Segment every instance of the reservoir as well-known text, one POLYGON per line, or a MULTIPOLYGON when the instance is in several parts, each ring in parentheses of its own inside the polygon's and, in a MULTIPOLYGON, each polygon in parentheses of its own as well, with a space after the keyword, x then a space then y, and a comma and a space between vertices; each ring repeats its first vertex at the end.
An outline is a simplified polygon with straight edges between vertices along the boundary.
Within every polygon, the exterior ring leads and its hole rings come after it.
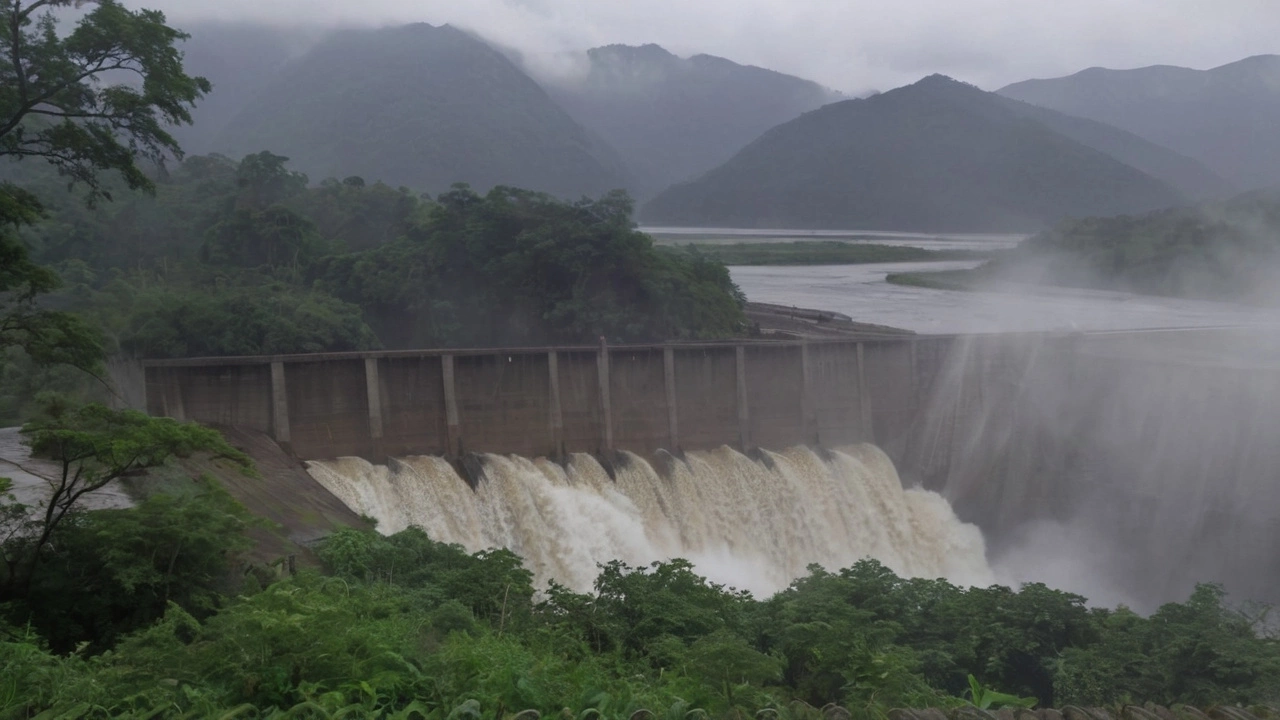
POLYGON ((1090 331, 1187 327, 1252 326, 1275 324, 1275 311, 1231 303, 1181 299, 1118 292, 1056 287, 1027 287, 1016 292, 971 292, 893 285, 884 280, 891 273, 975 268, 977 261, 951 262, 899 263, 828 266, 755 266, 730 268, 732 278, 751 301, 834 311, 848 315, 856 322, 890 326, 925 334, 974 333, 1025 331, 1090 331))
MULTIPOLYGON (((894 285, 884 279, 892 273, 969 269, 982 264, 976 260, 807 266, 731 266, 731 276, 750 301, 840 312, 858 322, 899 328, 923 334, 979 333, 1029 331, 1072 332, 1190 327, 1255 326, 1276 324, 1275 311, 1234 303, 1182 299, 1109 291, 1027 285, 988 292, 969 292, 894 285)), ((1028 236, 1008 234, 952 234, 857 230, 750 229, 738 228, 641 227, 660 244, 710 244, 804 242, 830 242, 915 247, 931 250, 999 251, 1012 248, 1028 236)))

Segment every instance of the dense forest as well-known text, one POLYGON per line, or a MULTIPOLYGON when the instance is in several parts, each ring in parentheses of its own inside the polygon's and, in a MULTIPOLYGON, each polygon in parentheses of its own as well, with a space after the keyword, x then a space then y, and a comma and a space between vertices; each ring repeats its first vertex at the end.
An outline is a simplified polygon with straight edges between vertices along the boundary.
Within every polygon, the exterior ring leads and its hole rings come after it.
MULTIPOLYGON (((631 200, 620 192, 572 203, 529 191, 500 186, 481 196, 463 185, 433 198, 353 177, 312 184, 278 155, 262 151, 237 162, 221 156, 193 156, 157 180, 154 196, 108 185, 114 201, 86 206, 58 175, 25 162, 8 169, 46 202, 46 217, 20 231, 34 262, 57 271, 65 285, 44 301, 79 314, 104 332, 109 349, 135 358, 291 353, 414 347, 519 345, 697 339, 731 336, 743 329, 742 299, 722 264, 695 253, 659 250, 649 237, 633 229, 631 200)), ((24 418, 41 386, 68 389, 77 382, 63 370, 36 370, 15 346, 0 369, 0 425, 24 418)))

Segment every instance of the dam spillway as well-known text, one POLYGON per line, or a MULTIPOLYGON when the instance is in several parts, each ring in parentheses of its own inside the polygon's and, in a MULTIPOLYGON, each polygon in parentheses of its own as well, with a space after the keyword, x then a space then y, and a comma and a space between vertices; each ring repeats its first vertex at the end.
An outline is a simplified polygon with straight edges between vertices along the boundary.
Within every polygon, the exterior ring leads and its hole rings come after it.
POLYGON ((460 544, 472 552, 499 546, 519 553, 540 584, 553 580, 579 591, 589 591, 601 564, 614 560, 641 566, 660 560, 683 557, 713 581, 766 596, 784 588, 814 563, 835 570, 870 556, 904 577, 947 578, 960 584, 988 584, 993 580, 978 527, 960 522, 940 495, 920 488, 904 489, 889 458, 872 445, 857 445, 819 454, 802 446, 749 458, 727 447, 669 459, 661 473, 639 456, 626 452, 611 477, 591 455, 575 454, 559 464, 545 458, 481 455, 474 489, 441 457, 406 457, 378 466, 356 457, 308 463, 312 476, 355 511, 378 520, 378 529, 387 534, 418 525, 436 540, 460 544))
MULTIPOLYGON (((305 461, 350 463, 361 457, 373 475, 396 476, 411 458, 435 456, 472 485, 505 460, 532 464, 543 475, 592 461, 621 488, 628 454, 646 462, 663 482, 670 482, 673 455, 686 461, 727 448, 757 465, 796 446, 835 448, 870 442, 885 450, 907 487, 932 491, 948 501, 961 521, 981 527, 993 567, 1028 569, 1000 580, 1037 579, 1093 595, 1105 583, 1106 596, 1145 607, 1186 596, 1196 581, 1221 582, 1244 597, 1276 601, 1280 536, 1280 345, 1257 331, 1203 330, 873 338, 855 341, 722 343, 656 346, 427 351, 147 362, 147 403, 152 413, 265 431, 305 461), (1072 566, 1089 586, 1071 585, 1072 566)), ((745 490, 734 503, 767 496, 745 466, 737 480, 745 490)))

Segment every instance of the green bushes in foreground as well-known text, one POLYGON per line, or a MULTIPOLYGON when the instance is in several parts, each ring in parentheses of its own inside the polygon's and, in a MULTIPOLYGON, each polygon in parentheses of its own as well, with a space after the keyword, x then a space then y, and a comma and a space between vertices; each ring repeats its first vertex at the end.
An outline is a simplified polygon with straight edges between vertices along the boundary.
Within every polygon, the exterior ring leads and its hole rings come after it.
MULTIPOLYGON (((628 718, 643 709, 663 718, 774 716, 791 719, 829 703, 840 703, 857 718, 884 718, 891 707, 953 707, 969 701, 998 704, 1029 696, 1042 705, 1099 705, 1148 700, 1164 704, 1266 703, 1280 699, 1280 647, 1227 605, 1219 587, 1202 585, 1186 603, 1166 605, 1147 619, 1126 610, 1087 609, 1082 598, 1042 586, 961 588, 940 580, 902 579, 870 559, 834 573, 816 567, 786 590, 764 601, 705 581, 683 560, 636 569, 617 562, 604 566, 590 594, 556 586, 538 594, 516 556, 506 551, 469 554, 411 529, 389 537, 352 529, 335 533, 316 550, 328 571, 308 571, 263 586, 252 574, 214 602, 189 586, 215 587, 207 573, 181 576, 162 619, 115 639, 102 653, 90 648, 58 654, 27 619, 35 610, 10 604, 0 638, 0 717, 32 717, 47 710, 70 717, 419 717, 452 720, 513 717, 525 710, 567 718, 628 718)), ((221 499, 201 494, 180 502, 167 499, 104 515, 119 534, 129 513, 159 524, 182 516, 190 528, 208 527, 221 499)), ((58 551, 90 557, 109 551, 73 541, 58 551)), ((47 597, 41 603, 85 603, 84 593, 47 597)), ((47 575, 78 566, 72 557, 44 566, 47 575)), ((68 527, 73 534, 101 523, 91 514, 68 527)), ((154 601, 154 585, 139 588, 139 601, 154 601)), ((225 555, 226 571, 235 568, 234 554, 225 555)))

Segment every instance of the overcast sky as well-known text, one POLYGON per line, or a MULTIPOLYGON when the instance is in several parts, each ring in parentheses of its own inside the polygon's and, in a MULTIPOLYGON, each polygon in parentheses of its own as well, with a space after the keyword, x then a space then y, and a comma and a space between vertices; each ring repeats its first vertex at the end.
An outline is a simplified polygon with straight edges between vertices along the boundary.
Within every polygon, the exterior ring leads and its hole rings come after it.
POLYGON ((1093 65, 1128 68, 1162 63, 1207 68, 1255 54, 1280 52, 1280 0, 358 0, 130 0, 129 5, 163 9, 175 23, 212 18, 227 20, 261 19, 292 24, 343 23, 383 24, 418 21, 456 24, 531 54, 547 55, 612 43, 658 43, 681 55, 705 52, 806 77, 845 92, 893 88, 937 71, 991 90, 1020 79, 1065 75, 1093 65))

